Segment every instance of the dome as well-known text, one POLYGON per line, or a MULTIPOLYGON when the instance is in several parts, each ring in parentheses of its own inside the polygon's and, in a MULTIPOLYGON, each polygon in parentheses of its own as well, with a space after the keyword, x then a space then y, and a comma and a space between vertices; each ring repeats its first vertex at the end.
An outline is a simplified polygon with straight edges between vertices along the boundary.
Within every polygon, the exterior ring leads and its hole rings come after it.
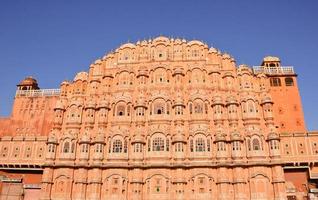
POLYGON ((77 73, 77 74, 74 79, 74 82, 79 81, 77 80, 86 81, 88 80, 88 73, 86 72, 81 72, 77 73))
POLYGON ((33 77, 29 76, 30 77, 27 77, 23 80, 16 86, 21 87, 22 87, 23 90, 23 86, 30 86, 32 87, 28 89, 39 89, 37 81, 33 77))

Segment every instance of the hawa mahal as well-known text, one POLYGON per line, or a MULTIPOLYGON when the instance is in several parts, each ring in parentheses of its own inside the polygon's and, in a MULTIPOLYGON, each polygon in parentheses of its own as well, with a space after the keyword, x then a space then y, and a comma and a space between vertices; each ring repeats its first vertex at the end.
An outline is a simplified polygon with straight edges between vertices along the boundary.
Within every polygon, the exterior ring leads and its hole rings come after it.
POLYGON ((318 132, 307 131, 297 83, 297 75, 292 66, 282 66, 279 58, 270 56, 264 58, 259 66, 236 65, 234 58, 197 40, 189 41, 161 36, 157 38, 124 44, 90 65, 88 71, 77 73, 73 81, 63 81, 58 89, 40 89, 36 80, 29 76, 18 84, 10 117, 0 119, 0 199, 13 200, 173 200, 280 200, 317 199, 318 159, 318 132))

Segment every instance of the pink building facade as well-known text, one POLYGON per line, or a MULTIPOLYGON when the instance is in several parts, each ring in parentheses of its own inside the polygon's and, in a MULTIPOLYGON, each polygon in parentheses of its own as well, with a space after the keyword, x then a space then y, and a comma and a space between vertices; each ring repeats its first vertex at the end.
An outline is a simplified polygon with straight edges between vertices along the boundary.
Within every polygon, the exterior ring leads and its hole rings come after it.
POLYGON ((315 181, 318 176, 317 160, 318 150, 318 133, 306 131, 297 81, 297 76, 292 67, 282 67, 277 57, 265 57, 261 65, 253 68, 246 65, 237 65, 232 57, 199 41, 189 41, 160 36, 151 40, 125 44, 90 65, 88 72, 79 72, 72 81, 63 81, 59 89, 40 90, 34 78, 27 78, 19 84, 11 117, 0 121, 0 164, 3 176, 1 197, 16 197, 21 196, 25 199, 58 200, 82 200, 86 199, 95 200, 109 199, 118 200, 198 200, 202 199, 238 200, 301 199, 308 198, 315 199, 315 181))

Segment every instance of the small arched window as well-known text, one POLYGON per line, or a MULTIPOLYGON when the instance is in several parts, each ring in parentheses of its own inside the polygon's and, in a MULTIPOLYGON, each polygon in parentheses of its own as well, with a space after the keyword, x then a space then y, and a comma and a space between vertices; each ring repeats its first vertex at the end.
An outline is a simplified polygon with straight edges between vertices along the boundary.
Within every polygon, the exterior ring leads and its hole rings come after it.
POLYGON ((287 77, 289 78, 285 78, 285 85, 288 86, 293 86, 294 85, 293 78, 287 77))
POLYGON ((121 153, 123 148, 123 145, 121 140, 117 139, 115 141, 114 139, 113 146, 113 153, 121 153))
POLYGON ((117 108, 117 116, 124 116, 125 114, 125 106, 123 105, 118 105, 117 108))
POLYGON ((199 101, 198 101, 194 103, 194 113, 199 114, 199 113, 203 113, 203 102, 199 101))
POLYGON ((71 151, 71 153, 74 153, 75 151, 75 142, 72 142, 71 151))
POLYGON ((262 149, 260 147, 260 143, 259 139, 255 138, 252 140, 252 147, 254 151, 258 151, 262 149))
POLYGON ((192 103, 190 103, 189 106, 189 111, 191 115, 193 111, 192 110, 192 103))
POLYGON ((160 115, 160 114, 164 114, 164 105, 162 103, 158 103, 154 105, 154 113, 160 115))
POLYGON ((70 149, 70 144, 67 140, 64 144, 63 149, 63 153, 68 153, 70 149))

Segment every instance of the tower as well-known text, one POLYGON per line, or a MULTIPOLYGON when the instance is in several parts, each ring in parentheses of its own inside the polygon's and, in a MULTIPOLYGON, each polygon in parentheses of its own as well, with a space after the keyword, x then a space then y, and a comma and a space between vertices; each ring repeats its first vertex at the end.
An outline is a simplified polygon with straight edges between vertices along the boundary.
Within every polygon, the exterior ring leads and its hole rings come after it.
POLYGON ((254 67, 254 71, 260 70, 265 73, 268 77, 270 88, 270 93, 274 102, 273 108, 277 128, 280 133, 293 132, 305 132, 306 128, 301 100, 298 87, 297 80, 297 75, 294 70, 292 66, 281 66, 281 62, 279 58, 271 56, 266 56, 263 60, 260 67, 254 67))

